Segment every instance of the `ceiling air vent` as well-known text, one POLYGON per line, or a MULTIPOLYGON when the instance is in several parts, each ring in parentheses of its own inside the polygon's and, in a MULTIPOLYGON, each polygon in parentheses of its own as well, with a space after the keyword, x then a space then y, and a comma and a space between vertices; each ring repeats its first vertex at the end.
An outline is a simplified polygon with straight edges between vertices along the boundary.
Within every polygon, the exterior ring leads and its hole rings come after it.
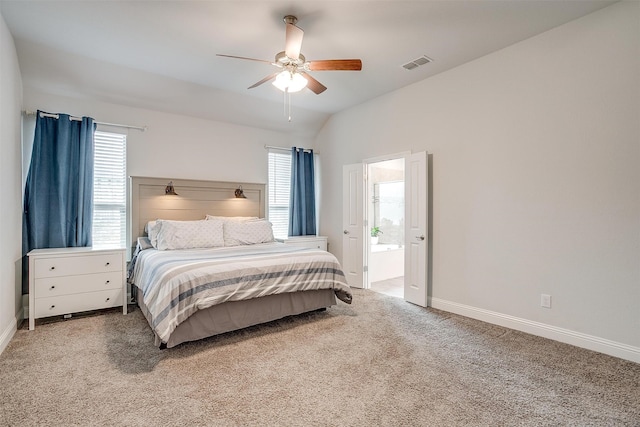
POLYGON ((412 70, 418 67, 429 63, 433 61, 433 60, 429 58, 425 55, 422 56, 414 60, 403 65, 403 69, 404 68, 408 70, 412 70))

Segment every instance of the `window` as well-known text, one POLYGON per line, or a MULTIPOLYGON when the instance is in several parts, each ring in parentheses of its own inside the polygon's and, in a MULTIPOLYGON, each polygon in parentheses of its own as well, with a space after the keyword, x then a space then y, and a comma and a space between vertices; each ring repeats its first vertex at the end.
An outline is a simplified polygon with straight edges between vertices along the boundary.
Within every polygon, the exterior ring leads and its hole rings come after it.
POLYGON ((121 134, 96 131, 94 135, 95 150, 94 155, 94 187, 93 191, 94 203, 92 238, 94 248, 115 247, 126 248, 126 135, 121 134))
POLYGON ((276 151, 270 150, 268 154, 268 186, 269 190, 268 205, 268 214, 269 220, 273 225, 274 238, 287 238, 289 227, 289 207, 291 171, 291 154, 286 151, 276 151))
POLYGON ((389 181, 387 182, 378 182, 373 184, 374 196, 374 226, 379 226, 383 233, 380 237, 380 243, 389 244, 396 244, 400 246, 404 245, 404 217, 405 213, 404 196, 404 181, 389 181))

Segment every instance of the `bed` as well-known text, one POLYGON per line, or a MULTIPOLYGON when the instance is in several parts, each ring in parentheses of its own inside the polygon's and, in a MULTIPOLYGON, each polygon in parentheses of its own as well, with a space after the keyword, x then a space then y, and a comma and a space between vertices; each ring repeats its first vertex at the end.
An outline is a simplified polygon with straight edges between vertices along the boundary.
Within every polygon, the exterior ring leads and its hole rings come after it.
POLYGON ((338 303, 336 297, 346 303, 351 303, 352 295, 339 263, 329 252, 278 243, 269 238, 270 223, 264 220, 264 184, 241 183, 247 199, 234 199, 232 195, 239 184, 209 181, 173 180, 178 196, 165 196, 163 191, 169 179, 131 177, 130 237, 132 258, 129 277, 132 293, 153 331, 156 345, 165 348, 293 315, 327 308, 338 303))

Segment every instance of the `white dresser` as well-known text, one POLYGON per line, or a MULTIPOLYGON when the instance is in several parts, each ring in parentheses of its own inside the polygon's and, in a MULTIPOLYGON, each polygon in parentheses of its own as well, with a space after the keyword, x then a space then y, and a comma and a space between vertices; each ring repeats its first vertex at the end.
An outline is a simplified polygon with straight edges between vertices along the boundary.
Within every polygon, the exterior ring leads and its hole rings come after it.
POLYGON ((127 311, 127 297, 125 249, 94 249, 90 247, 38 249, 28 252, 29 262, 29 330, 35 329, 35 319, 92 310, 122 306, 124 315, 127 311))
POLYGON ((327 236, 294 236, 283 239, 277 239, 277 240, 286 244, 291 244, 297 246, 308 248, 315 248, 327 251, 327 236))

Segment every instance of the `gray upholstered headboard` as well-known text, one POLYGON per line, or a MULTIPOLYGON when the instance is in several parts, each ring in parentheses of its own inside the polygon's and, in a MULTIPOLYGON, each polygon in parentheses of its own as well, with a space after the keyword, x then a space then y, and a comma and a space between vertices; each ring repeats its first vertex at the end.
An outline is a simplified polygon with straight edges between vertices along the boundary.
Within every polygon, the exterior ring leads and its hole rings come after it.
POLYGON ((130 181, 130 219, 127 232, 128 252, 135 248, 137 238, 145 235, 144 226, 149 221, 159 219, 182 220, 193 220, 204 219, 207 214, 219 216, 256 216, 261 218, 265 217, 266 195, 266 184, 190 180, 162 178, 136 177, 131 176, 130 181), (165 187, 172 180, 177 196, 165 195, 165 187), (234 192, 241 184, 246 198, 235 198, 234 192))

